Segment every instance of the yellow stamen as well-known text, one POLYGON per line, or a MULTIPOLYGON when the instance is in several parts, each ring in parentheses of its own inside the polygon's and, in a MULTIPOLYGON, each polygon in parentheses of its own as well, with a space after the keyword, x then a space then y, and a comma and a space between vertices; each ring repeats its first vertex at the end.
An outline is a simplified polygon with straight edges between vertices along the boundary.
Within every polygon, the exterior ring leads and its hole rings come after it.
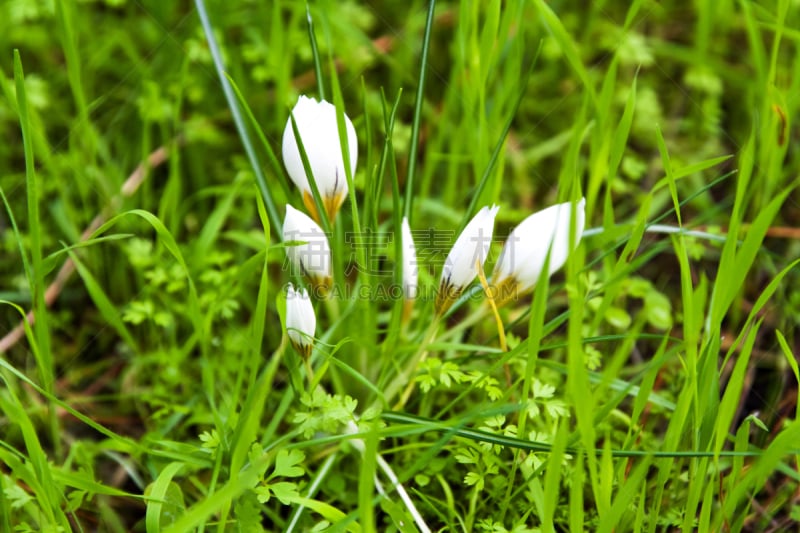
POLYGON ((345 199, 345 195, 341 192, 338 192, 333 195, 324 197, 323 201, 329 220, 333 223, 339 210, 345 199))
POLYGON ((313 196, 310 192, 304 190, 303 195, 303 202, 307 210, 312 218, 319 224, 321 224, 321 220, 314 201, 313 196))
MULTIPOLYGON (((322 203, 329 220, 333 223, 346 196, 340 192, 331 196, 322 196, 322 203)), ((303 202, 310 215, 318 224, 322 224, 321 220, 314 201, 313 196, 309 191, 303 191, 303 202)))

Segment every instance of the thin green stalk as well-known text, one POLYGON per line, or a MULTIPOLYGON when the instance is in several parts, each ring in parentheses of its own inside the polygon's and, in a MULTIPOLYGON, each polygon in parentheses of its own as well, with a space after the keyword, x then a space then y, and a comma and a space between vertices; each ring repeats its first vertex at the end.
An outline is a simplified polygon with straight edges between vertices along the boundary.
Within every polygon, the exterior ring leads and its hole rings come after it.
MULTIPOLYGON (((533 452, 550 452, 553 444, 529 440, 463 427, 468 421, 452 420, 448 422, 442 422, 402 412, 390 411, 381 413, 381 418, 387 422, 414 428, 414 433, 418 434, 431 432, 446 433, 480 442, 533 452)), ((611 449, 611 456, 619 458, 641 458, 645 457, 662 458, 714 458, 717 452, 705 450, 615 450, 611 449)), ((762 457, 766 450, 751 450, 737 451, 726 450, 719 452, 719 457, 762 457)), ((565 452, 572 455, 589 452, 597 456, 607 452, 600 448, 593 448, 586 450, 580 447, 566 447, 565 452)), ((793 447, 786 450, 785 457, 800 454, 800 448, 793 447)), ((387 433, 391 433, 390 427, 387 433)))
POLYGON ((424 90, 426 79, 427 59, 428 55, 435 8, 435 0, 430 0, 429 5, 422 45, 422 50, 420 62, 420 70, 412 125, 412 129, 408 161, 408 170, 406 184, 404 210, 404 215, 411 221, 411 212, 413 200, 416 165, 422 109, 424 102, 424 90))

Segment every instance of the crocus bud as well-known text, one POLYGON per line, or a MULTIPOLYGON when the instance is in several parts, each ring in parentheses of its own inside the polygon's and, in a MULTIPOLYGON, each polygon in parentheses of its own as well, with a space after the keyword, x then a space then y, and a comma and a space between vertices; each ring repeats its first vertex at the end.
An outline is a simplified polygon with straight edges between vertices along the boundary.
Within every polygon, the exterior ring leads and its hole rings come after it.
POLYGON ((549 260, 548 277, 564 265, 569 255, 579 242, 585 226, 585 199, 581 199, 577 204, 568 202, 555 205, 530 215, 513 230, 506 241, 493 273, 491 284, 496 303, 499 305, 534 287, 544 267, 549 252, 549 260), (574 234, 570 237, 571 221, 573 217, 575 221, 574 234))
POLYGON ((308 294, 305 289, 301 289, 295 290, 293 285, 289 282, 287 291, 285 325, 290 341, 297 351, 306 357, 310 355, 316 328, 316 317, 308 294))
POLYGON ((331 254, 329 243, 327 237, 318 224, 305 214, 295 209, 291 205, 287 205, 283 228, 283 242, 291 243, 286 248, 286 253, 293 267, 317 285, 323 288, 329 287, 332 275, 331 254), (301 244, 293 245, 290 241, 301 241, 301 244))
MULTIPOLYGON (((348 187, 340 139, 337 124, 335 106, 324 100, 320 101, 301 95, 292 112, 302 144, 329 220, 333 221, 348 192, 348 187)), ((290 177, 302 193, 305 206, 316 220, 320 221, 309 182, 309 178, 306 174, 292 125, 291 117, 288 118, 281 143, 283 160, 290 177)), ((355 174, 357 155, 358 151, 356 132, 349 118, 345 114, 344 118, 351 174, 355 174)))
POLYGON ((441 277, 435 305, 435 309, 438 315, 443 315, 466 287, 475 279, 487 256, 491 242, 495 217, 499 208, 498 206, 482 208, 467 225, 457 239, 446 259, 441 277))
POLYGON ((409 318, 413 303, 414 298, 416 298, 418 289, 418 268, 415 247, 407 217, 403 217, 401 231, 402 262, 403 274, 402 278, 404 299, 404 310, 403 317, 406 321, 409 318))

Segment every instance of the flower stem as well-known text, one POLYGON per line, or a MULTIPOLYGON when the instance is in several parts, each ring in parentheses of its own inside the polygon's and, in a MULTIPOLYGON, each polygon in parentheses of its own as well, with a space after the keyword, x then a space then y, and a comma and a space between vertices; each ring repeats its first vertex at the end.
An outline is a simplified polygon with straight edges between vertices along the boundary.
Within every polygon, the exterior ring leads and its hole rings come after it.
POLYGON ((487 280, 480 261, 475 261, 478 269, 478 275, 489 305, 494 316, 497 326, 499 338, 500 346, 503 352, 508 352, 504 328, 504 327, 487 280))
POLYGON ((301 356, 305 364, 308 382, 309 384, 309 394, 313 393, 314 383, 314 374, 313 369, 310 362, 310 354, 308 355, 303 355, 301 356))

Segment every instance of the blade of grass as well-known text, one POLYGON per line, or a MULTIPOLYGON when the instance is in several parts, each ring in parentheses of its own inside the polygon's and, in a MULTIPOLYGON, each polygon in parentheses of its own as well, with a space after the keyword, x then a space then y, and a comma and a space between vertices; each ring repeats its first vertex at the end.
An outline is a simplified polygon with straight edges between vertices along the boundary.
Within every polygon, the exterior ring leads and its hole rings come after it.
POLYGON ((251 109, 234 80, 227 73, 225 74, 238 101, 247 116, 251 126, 257 135, 265 152, 267 153, 268 159, 278 181, 287 198, 291 198, 292 194, 287 181, 285 172, 264 132, 257 120, 251 109))
MULTIPOLYGON (((744 374, 755 339, 755 334, 764 318, 758 319, 760 313, 780 286, 785 277, 800 264, 799 258, 788 265, 776 275, 762 292, 752 307, 739 335, 734 341, 727 353, 720 368, 725 368, 730 358, 738 352, 738 358, 728 382, 729 393, 727 389, 716 414, 716 435, 715 450, 720 451, 728 434, 729 428, 740 400, 740 393, 744 383, 744 374), (756 322, 755 327, 752 322, 756 322)), ((792 367, 797 377, 797 363, 793 361, 792 367)), ((783 337, 777 332, 779 343, 783 337)))
MULTIPOLYGON (((42 227, 39 211, 39 185, 35 169, 34 150, 29 118, 23 68, 19 50, 14 49, 14 75, 16 86, 17 107, 23 140, 23 151, 24 151, 30 249, 30 270, 26 273, 32 297, 35 320, 34 325, 35 341, 38 348, 36 362, 45 390, 52 394, 54 385, 55 373, 48 323, 48 314, 45 299, 46 285, 44 279, 44 269, 42 247, 42 227)), ((59 422, 55 410, 49 408, 49 425, 56 456, 61 455, 61 439, 59 435, 59 422)))
POLYGON ((429 0, 428 9, 422 44, 422 51, 420 59, 420 72, 418 81, 412 125, 412 129, 410 142, 403 214, 411 222, 411 217, 414 192, 414 185, 421 119, 422 108, 424 104, 424 91, 426 79, 427 61, 430 44, 436 0, 429 0))
MULTIPOLYGON (((718 325, 738 294, 757 255, 762 248, 763 241, 769 228, 789 194, 794 190, 795 185, 786 188, 778 194, 761 210, 756 218, 749 227, 747 234, 738 251, 734 254, 724 255, 719 266, 719 272, 723 272, 727 275, 717 276, 709 312, 711 323, 718 325)), ((730 235, 733 240, 735 235, 730 235)))
MULTIPOLYGON (((390 179, 392 191, 392 220, 395 231, 395 248, 396 266, 393 281, 396 287, 402 287, 404 263, 403 259, 402 239, 399 235, 399 229, 402 223, 400 186, 396 168, 392 137, 396 117, 403 91, 399 91, 390 112, 386 114, 387 102, 383 94, 383 109, 386 132, 380 166, 379 173, 382 177, 388 161, 390 172, 390 179)), ((383 344, 384 351, 391 346, 395 346, 400 333, 404 303, 402 297, 394 302, 389 326, 387 342, 383 344)))
POLYGON ((103 317, 114 329, 118 333, 122 339, 133 351, 133 353, 139 353, 138 343, 128 329, 118 311, 110 299, 101 285, 97 281, 90 271, 82 262, 74 252, 68 251, 69 255, 75 266, 78 273, 83 281, 87 291, 103 317))
MULTIPOLYGON (((267 397, 271 389, 281 359, 279 351, 274 354, 267 368, 258 376, 258 370, 262 357, 262 352, 265 324, 264 318, 267 314, 269 282, 268 267, 268 254, 264 255, 256 304, 249 330, 249 340, 248 344, 251 348, 250 360, 239 369, 249 377, 241 376, 237 383, 247 380, 247 396, 242 405, 238 420, 231 441, 230 479, 234 480, 239 475, 252 444, 258 442, 257 435, 264 410, 267 404, 267 397)), ((269 248, 269 220, 262 200, 257 196, 257 206, 264 233, 265 250, 269 248)), ((220 515, 220 532, 227 522, 229 506, 224 506, 220 515)), ((239 397, 240 393, 233 396, 239 397)))
MULTIPOLYGON (((800 369, 797 361, 783 334, 778 330, 776 330, 776 336, 783 354, 786 359, 788 364, 792 370, 796 382, 800 385, 800 369)), ((796 402, 796 412, 795 419, 800 419, 800 402, 796 402)))
MULTIPOLYGON (((37 499, 50 525, 54 528, 61 527, 66 531, 70 530, 69 522, 61 507, 61 500, 63 496, 61 489, 54 481, 47 456, 44 450, 32 420, 4 376, 0 373, 0 379, 4 384, 4 395, 0 395, 0 409, 9 417, 11 424, 19 427, 35 477, 30 480, 35 479, 33 486, 38 488, 36 492, 37 499)), ((5 363, 1 359, 0 363, 5 363)))
POLYGON ((640 493, 640 487, 645 485, 646 477, 652 461, 652 457, 645 457, 642 461, 638 463, 629 476, 624 481, 619 488, 607 513, 601 520, 598 526, 597 532, 609 532, 618 531, 622 522, 623 515, 631 509, 634 500, 637 493, 640 493))
POLYGON ((319 216, 319 221, 323 230, 329 237, 332 236, 332 222, 328 217, 316 180, 311 168, 310 162, 293 113, 291 113, 290 118, 292 129, 300 155, 303 168, 308 180, 309 185, 311 189, 315 207, 319 216))
POLYGON ((359 522, 365 533, 370 533, 376 531, 375 526, 375 514, 373 505, 376 480, 376 476, 378 452, 378 422, 372 420, 369 424, 370 429, 367 435, 363 440, 363 445, 362 460, 360 464, 358 479, 358 506, 359 522))
POLYGON ((317 45, 312 16, 311 16, 309 3, 306 1, 306 18, 308 35, 311 49, 318 92, 320 100, 325 100, 326 98, 320 58, 317 45))
MULTIPOLYGON (((344 167, 346 181, 348 185, 348 193, 351 207, 352 225, 353 232, 357 239, 363 238, 362 227, 358 205, 358 199, 351 164, 349 142, 345 122, 344 103, 337 71, 333 57, 332 55, 329 59, 331 74, 333 100, 336 112, 336 121, 344 167)), ((356 249, 358 264, 366 266, 365 249, 360 243, 356 243, 356 249)))
POLYGON ((540 15, 544 24, 558 44, 561 50, 566 57, 568 62, 581 81, 587 93, 592 104, 596 107, 597 103, 597 97, 594 86, 582 61, 576 44, 559 18, 547 4, 542 0, 533 0, 533 3, 540 15))
POLYGON ((75 137, 91 148, 86 152, 90 154, 97 152, 93 149, 97 143, 96 133, 90 122, 90 115, 83 84, 81 69, 85 62, 81 61, 75 28, 75 6, 70 3, 57 3, 54 8, 60 31, 62 49, 64 53, 67 73, 71 91, 79 117, 76 125, 80 133, 75 137))
POLYGON ((179 474, 185 464, 178 462, 173 462, 166 466, 159 474, 155 481, 151 486, 148 498, 146 514, 146 527, 148 533, 159 533, 161 530, 161 523, 162 507, 165 502, 168 488, 172 482, 173 477, 179 474))
MULTIPOLYGON (((258 187, 267 209, 271 226, 276 229, 281 227, 281 221, 252 142, 233 91, 226 75, 221 52, 216 40, 205 5, 204 0, 194 0, 200 19, 201 23, 224 94, 249 161, 255 176, 258 187)), ((282 235, 277 233, 278 240, 282 240, 282 235)))
MULTIPOLYGON (((307 491, 305 497, 309 499, 313 498, 322 483, 327 477, 338 458, 339 454, 335 452, 328 456, 325 461, 318 470, 307 491)), ((295 510, 286 529, 285 533, 293 533, 305 508, 304 506, 298 505, 295 510)))
POLYGON ((670 156, 662 133, 660 128, 657 124, 655 129, 658 148, 661 156, 663 169, 664 169, 671 197, 673 201, 674 209, 677 219, 678 225, 682 226, 680 206, 681 204, 679 200, 678 193, 670 156))
POLYGON ((751 468, 747 469, 745 474, 728 495, 714 522, 713 530, 722 530, 722 521, 731 521, 740 509, 741 501, 756 487, 761 487, 766 478, 774 471, 780 461, 788 455, 798 455, 797 444, 800 440, 800 421, 796 420, 787 425, 774 439, 751 468))
POLYGON ((522 79, 521 88, 499 138, 496 143, 484 172, 474 192, 472 193, 470 201, 456 235, 460 234, 474 214, 483 192, 487 185, 515 119, 526 94, 530 78, 538 60, 542 47, 541 41, 531 62, 522 79))
MULTIPOLYGON (((453 437, 460 437, 480 442, 533 452, 551 452, 553 444, 503 435, 465 427, 469 420, 465 419, 446 421, 439 421, 403 412, 389 411, 381 414, 381 418, 391 425, 383 432, 387 435, 398 436, 394 434, 391 428, 392 423, 400 424, 404 435, 432 432, 443 433, 451 433, 453 437)), ((611 456, 619 458, 642 458, 646 457, 661 458, 714 458, 714 452, 694 449, 688 450, 633 450, 611 449, 611 456)), ((719 457, 760 457, 765 450, 751 449, 744 451, 722 451, 719 457)), ((578 447, 567 447, 564 452, 573 455, 581 452, 598 456, 602 455, 603 449, 593 448, 588 450, 578 447)), ((781 458, 800 453, 800 448, 794 447, 787 448, 781 458)), ((500 413, 518 409, 517 405, 508 405, 500 413)), ((482 410, 480 416, 481 420, 485 418, 490 411, 482 410)), ((360 434, 352 434, 353 438, 363 436, 360 434)), ((303 446, 312 445, 304 442, 303 446)))
POLYGON ((562 464, 565 458, 564 453, 567 445, 568 433, 568 428, 566 423, 559 425, 555 433, 552 450, 547 459, 547 464, 545 469, 544 490, 544 503, 542 515, 542 529, 544 533, 555 533, 555 528, 554 521, 555 513, 560 497, 560 487, 563 469, 562 464))

